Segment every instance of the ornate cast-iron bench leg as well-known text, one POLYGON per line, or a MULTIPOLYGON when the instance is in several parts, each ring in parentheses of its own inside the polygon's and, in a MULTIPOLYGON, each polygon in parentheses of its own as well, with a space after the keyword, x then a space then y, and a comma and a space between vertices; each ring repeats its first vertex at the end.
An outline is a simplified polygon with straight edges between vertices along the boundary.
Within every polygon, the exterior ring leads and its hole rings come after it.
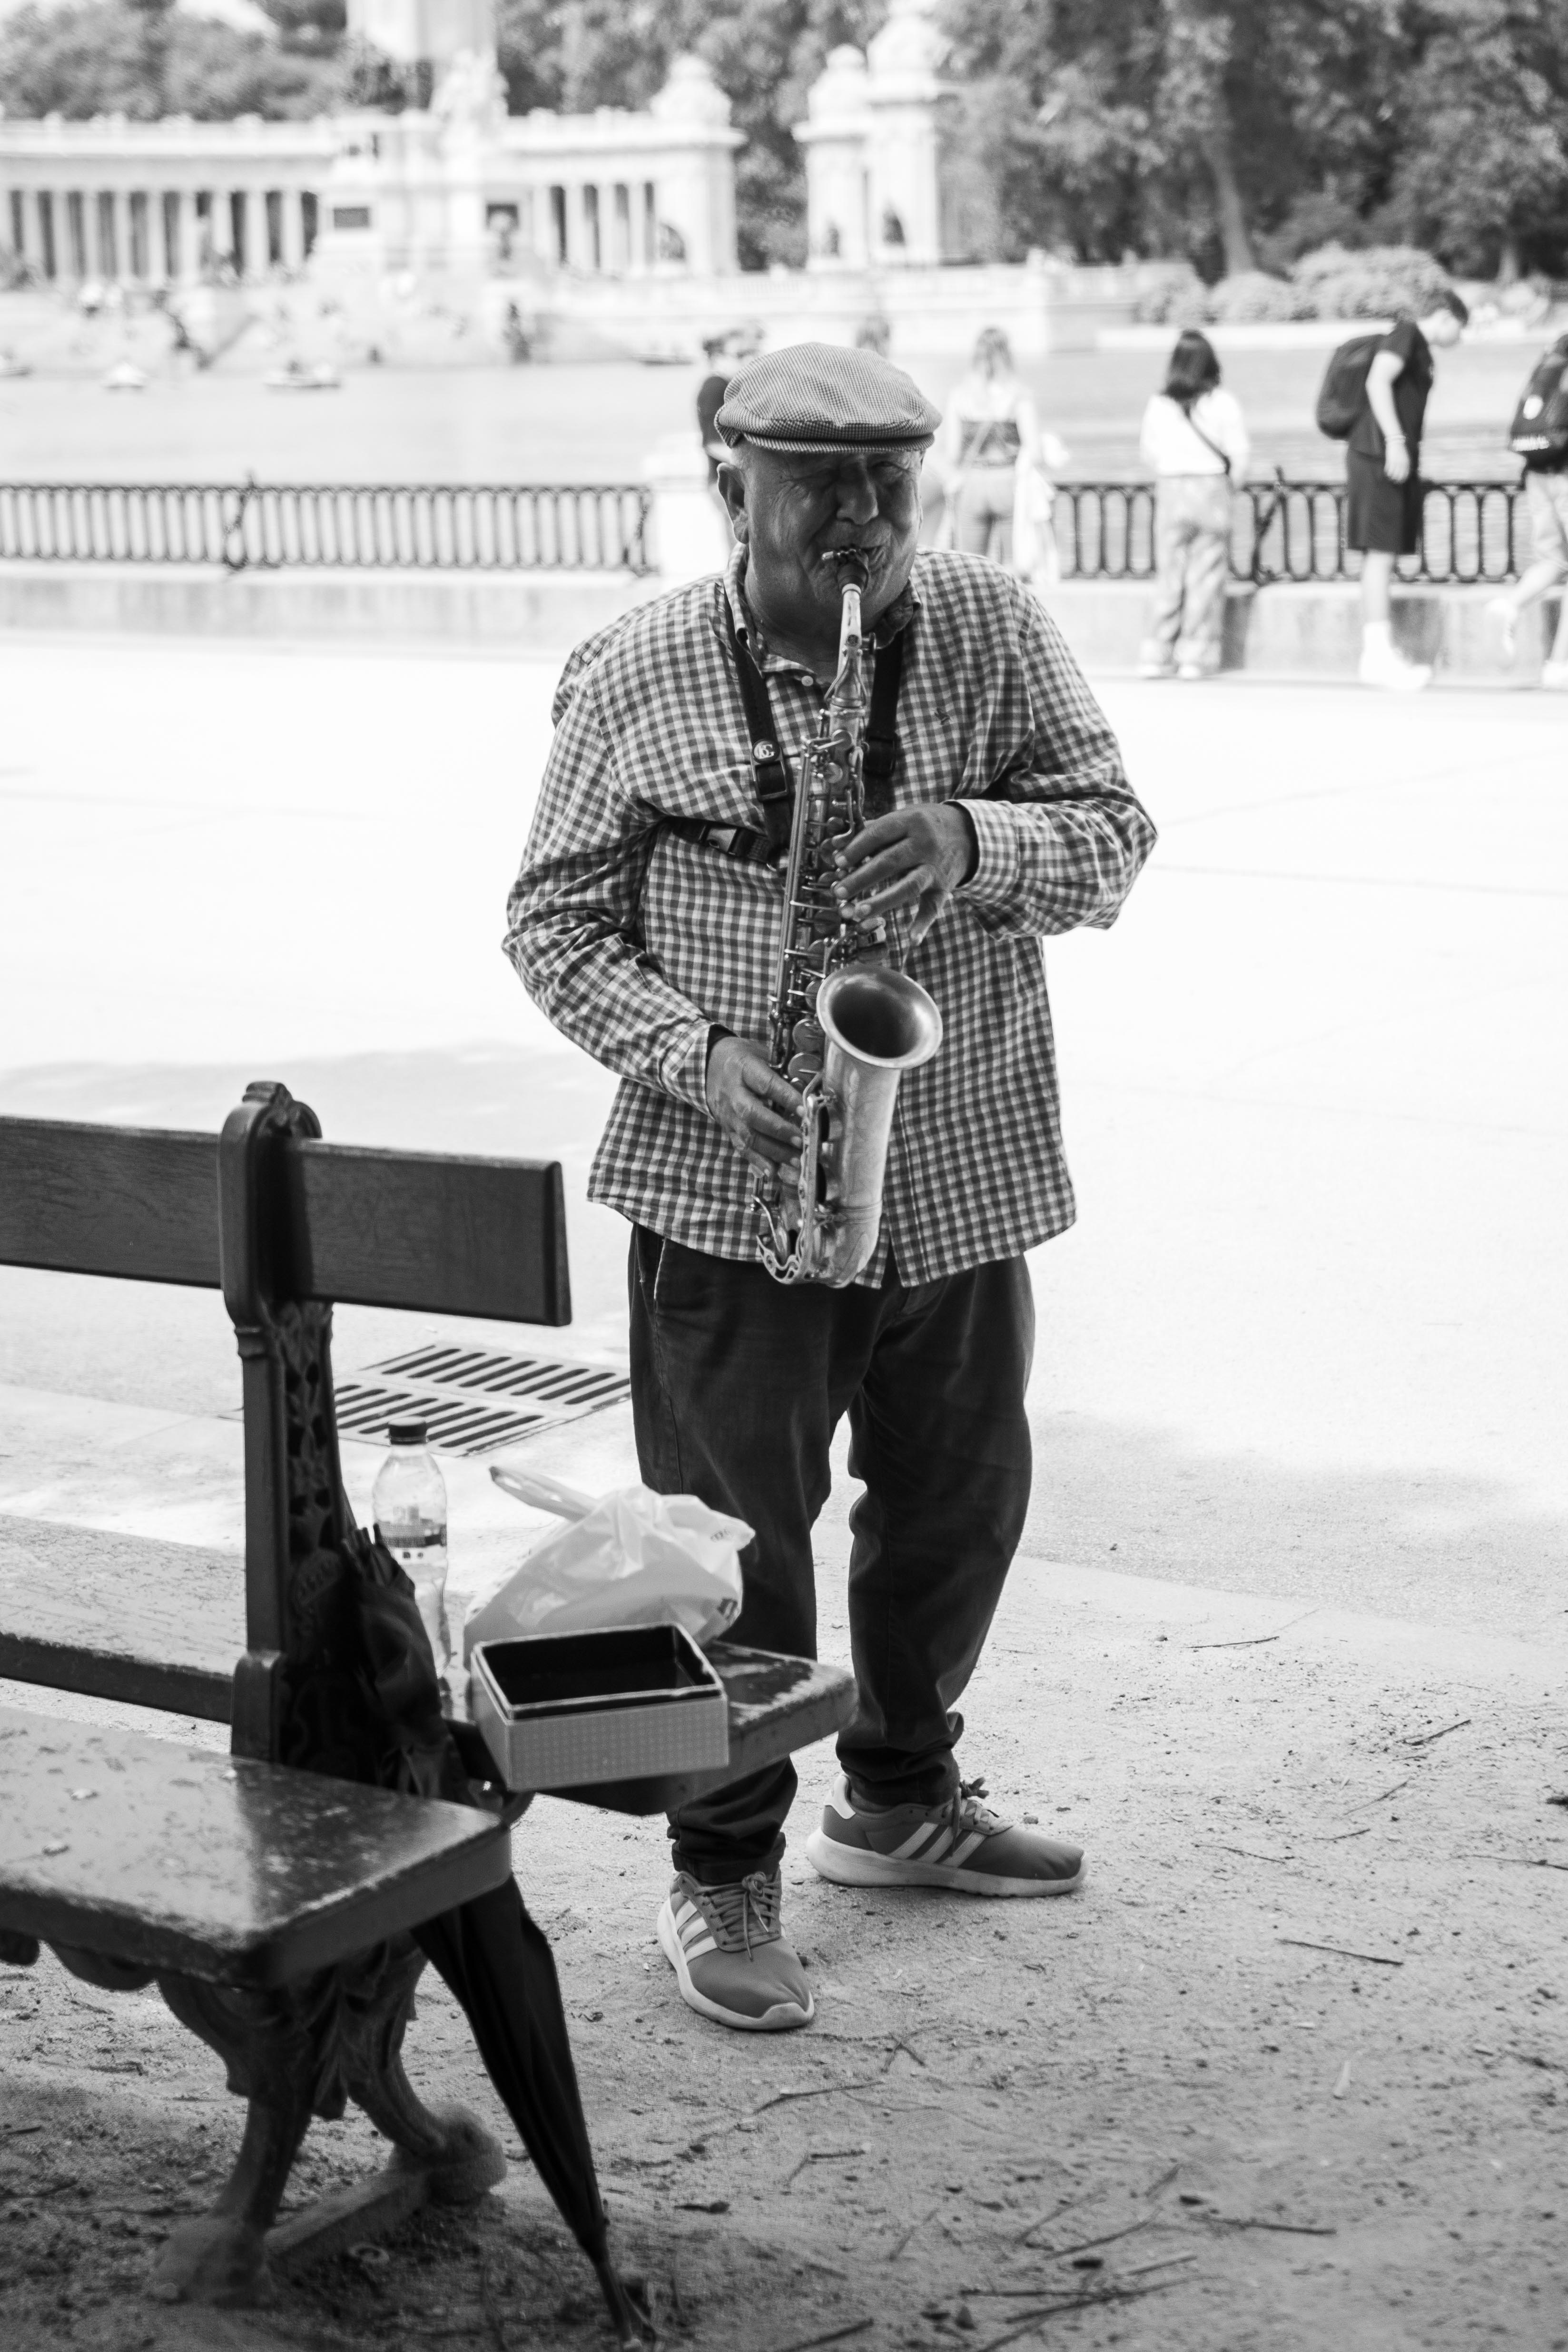
POLYGON ((425 1957, 409 1937, 399 1937, 354 1960, 276 1990, 245 1990, 167 1974, 158 1979, 161 1992, 177 2019, 224 2058, 230 2090, 249 2101, 244 2137, 235 2168, 209 2212, 184 2223, 170 2235, 149 2290, 159 2299, 242 2306, 268 2300, 272 2289, 268 2244, 293 2163, 312 2116, 336 2121, 352 2095, 395 2147, 390 2167, 359 2188, 284 2224, 290 2253, 333 2252, 340 2236, 360 2239, 394 2225, 423 2202, 471 2203, 505 2177, 502 2149, 467 2109, 427 2110, 406 2080, 400 2051, 425 1957))

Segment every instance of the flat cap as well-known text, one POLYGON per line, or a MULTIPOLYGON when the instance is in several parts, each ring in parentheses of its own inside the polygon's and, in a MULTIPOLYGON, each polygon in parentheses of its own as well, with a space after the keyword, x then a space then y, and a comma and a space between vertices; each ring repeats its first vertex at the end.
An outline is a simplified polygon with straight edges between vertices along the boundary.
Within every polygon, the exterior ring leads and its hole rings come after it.
POLYGON ((942 415, 910 376, 874 352, 806 341, 746 362, 731 380, 716 420, 720 434, 731 446, 743 440, 770 450, 823 455, 841 450, 889 451, 923 449, 931 443, 942 415))

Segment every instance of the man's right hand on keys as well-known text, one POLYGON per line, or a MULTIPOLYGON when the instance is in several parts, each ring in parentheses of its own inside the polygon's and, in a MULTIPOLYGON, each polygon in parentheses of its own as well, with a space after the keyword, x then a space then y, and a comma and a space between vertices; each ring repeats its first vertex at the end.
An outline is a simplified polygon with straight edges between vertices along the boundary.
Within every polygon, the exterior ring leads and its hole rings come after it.
POLYGON ((709 1055, 706 1076, 707 1108, 732 1146, 759 1174, 781 1173, 787 1183, 799 1184, 801 1092, 772 1068, 765 1047, 760 1041, 727 1036, 716 1040, 709 1055))

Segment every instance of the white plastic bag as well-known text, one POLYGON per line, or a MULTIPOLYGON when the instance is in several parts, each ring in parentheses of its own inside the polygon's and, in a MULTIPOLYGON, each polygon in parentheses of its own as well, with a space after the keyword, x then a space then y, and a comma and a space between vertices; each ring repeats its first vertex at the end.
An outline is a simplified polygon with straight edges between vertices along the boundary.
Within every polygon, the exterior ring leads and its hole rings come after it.
POLYGON ((468 1619, 464 1637, 465 1659, 476 1642, 644 1623, 675 1622, 700 1643, 722 1634, 741 1612, 742 1584, 738 1553, 754 1533, 744 1522, 719 1515, 690 1496, 659 1496, 639 1484, 594 1498, 539 1474, 494 1464, 490 1475, 502 1489, 531 1506, 557 1512, 567 1523, 542 1541, 485 1604, 468 1619))

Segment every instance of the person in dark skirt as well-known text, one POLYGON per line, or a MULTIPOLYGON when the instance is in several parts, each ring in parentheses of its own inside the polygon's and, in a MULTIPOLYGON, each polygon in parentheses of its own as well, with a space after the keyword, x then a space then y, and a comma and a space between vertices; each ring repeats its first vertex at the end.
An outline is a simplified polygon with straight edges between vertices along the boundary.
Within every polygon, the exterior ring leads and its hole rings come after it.
POLYGON ((1349 437, 1347 456, 1347 545, 1363 555, 1362 581, 1363 643, 1359 674, 1363 684, 1414 691, 1430 683, 1431 668, 1406 660, 1393 646, 1389 602, 1395 560, 1419 551, 1424 493, 1418 463, 1426 408, 1434 378, 1433 348, 1455 344, 1469 314, 1462 298, 1447 289, 1421 320, 1403 317, 1382 340, 1368 368, 1365 402, 1349 437))

